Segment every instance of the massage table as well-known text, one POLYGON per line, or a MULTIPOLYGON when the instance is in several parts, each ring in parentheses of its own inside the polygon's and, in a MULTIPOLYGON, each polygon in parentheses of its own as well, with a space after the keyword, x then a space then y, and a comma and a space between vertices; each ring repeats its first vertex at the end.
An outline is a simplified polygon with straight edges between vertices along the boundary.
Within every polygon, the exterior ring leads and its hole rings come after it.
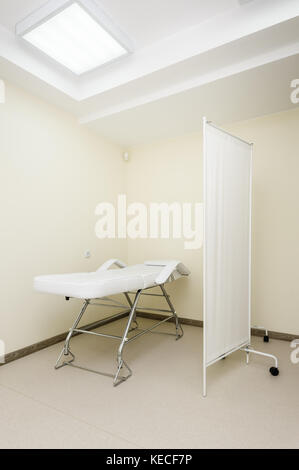
POLYGON ((38 276, 34 280, 34 289, 39 292, 64 296, 68 302, 71 299, 83 299, 83 306, 67 336, 62 350, 55 366, 55 370, 68 365, 85 368, 74 364, 75 356, 70 348, 70 341, 73 335, 83 333, 114 339, 120 341, 117 357, 117 369, 115 374, 101 373, 104 375, 112 377, 114 386, 118 385, 132 376, 132 371, 123 358, 123 351, 125 345, 151 331, 163 323, 173 319, 175 326, 175 336, 178 341, 183 335, 183 330, 176 312, 169 296, 166 291, 165 284, 175 281, 190 274, 189 270, 181 261, 171 260, 148 261, 143 264, 128 266, 116 259, 111 259, 104 263, 96 272, 38 276), (102 306, 124 310, 84 329, 78 327, 89 305, 102 306), (94 329, 121 318, 128 317, 123 334, 119 336, 90 331, 94 329), (153 312, 163 314, 163 318, 147 329, 140 329, 137 322, 137 312, 153 312), (163 297, 167 303, 168 309, 149 308, 137 306, 141 296, 148 296, 163 297), (126 300, 125 305, 109 296, 123 294, 126 300), (147 291, 154 288, 159 288, 159 294, 147 291))

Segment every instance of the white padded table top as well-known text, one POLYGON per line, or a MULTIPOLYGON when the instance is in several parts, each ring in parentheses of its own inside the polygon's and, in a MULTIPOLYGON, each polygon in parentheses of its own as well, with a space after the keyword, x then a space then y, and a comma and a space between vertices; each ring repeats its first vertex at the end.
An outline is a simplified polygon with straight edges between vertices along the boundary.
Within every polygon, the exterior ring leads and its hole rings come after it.
MULTIPOLYGON (((76 273, 68 274, 39 276, 34 279, 34 287, 36 291, 47 293, 54 294, 83 299, 93 299, 100 298, 111 295, 153 287, 157 285, 155 281, 157 277, 162 271, 165 266, 153 265, 140 264, 119 269, 111 269, 88 273, 76 273)), ((174 280, 181 276, 176 270, 174 280)))

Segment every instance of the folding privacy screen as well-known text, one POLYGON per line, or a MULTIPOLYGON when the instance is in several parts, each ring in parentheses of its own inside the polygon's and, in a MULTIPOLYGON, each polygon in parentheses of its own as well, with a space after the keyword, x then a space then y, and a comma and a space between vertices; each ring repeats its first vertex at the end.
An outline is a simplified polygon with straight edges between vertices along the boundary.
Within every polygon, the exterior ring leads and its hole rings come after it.
POLYGON ((204 341, 203 364, 203 395, 206 396, 206 371, 207 367, 237 350, 242 349, 247 353, 247 363, 250 352, 267 356, 275 359, 275 367, 271 367, 270 371, 272 375, 278 375, 277 360, 274 356, 256 351, 250 348, 251 328, 251 205, 252 179, 252 145, 220 129, 204 119, 203 133, 204 137, 204 268, 203 276, 204 280, 204 341))

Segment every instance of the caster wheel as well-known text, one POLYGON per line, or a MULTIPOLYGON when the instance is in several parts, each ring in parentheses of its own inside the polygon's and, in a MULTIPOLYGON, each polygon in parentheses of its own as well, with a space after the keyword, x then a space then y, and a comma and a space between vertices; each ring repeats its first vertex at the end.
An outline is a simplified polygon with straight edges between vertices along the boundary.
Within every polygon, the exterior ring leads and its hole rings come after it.
POLYGON ((264 337, 264 342, 268 343, 269 341, 269 337, 270 336, 266 335, 264 337))
POLYGON ((277 376, 279 375, 279 369, 275 367, 271 367, 269 370, 269 372, 272 374, 270 375, 277 376))

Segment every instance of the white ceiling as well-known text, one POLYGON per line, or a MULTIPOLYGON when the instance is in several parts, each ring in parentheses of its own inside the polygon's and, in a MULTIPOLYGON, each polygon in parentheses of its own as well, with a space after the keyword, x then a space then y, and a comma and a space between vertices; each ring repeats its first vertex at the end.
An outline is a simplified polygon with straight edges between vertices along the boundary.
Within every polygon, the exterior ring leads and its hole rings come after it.
MULTIPOLYGON (((142 48, 178 32, 195 25, 225 11, 233 8, 238 5, 238 0, 151 0, 147 1, 141 0, 95 0, 113 19, 115 23, 128 33, 136 45, 136 49, 142 48)), ((33 11, 45 4, 47 0, 0 0, 0 23, 13 32, 15 28, 15 24, 23 19, 33 11)))
MULTIPOLYGON (((291 102, 290 98, 291 90, 290 85, 295 76, 299 77, 299 54, 281 60, 218 80, 203 85, 150 103, 107 116, 89 123, 89 127, 105 137, 122 145, 127 150, 133 145, 153 142, 162 139, 167 139, 180 135, 199 131, 202 126, 202 119, 205 115, 208 119, 220 124, 225 124, 254 118, 265 115, 299 107, 291 102)), ((250 136, 242 136, 246 138, 250 140, 250 136)))
POLYGON ((299 17, 293 19, 231 42, 190 58, 108 91, 81 103, 80 110, 81 117, 80 121, 86 123, 121 111, 148 103, 190 89, 195 88, 218 79, 274 61, 299 53, 299 17))
POLYGON ((15 24, 35 9, 44 4, 46 0, 0 0, 0 77, 11 81, 46 100, 73 113, 82 125, 87 125, 97 132, 126 146, 141 142, 187 132, 191 132, 199 127, 202 114, 207 114, 209 118, 221 122, 244 119, 293 107, 288 95, 289 81, 299 73, 299 0, 253 0, 241 6, 239 0, 96 0, 113 19, 135 43, 135 52, 128 57, 78 78, 72 74, 26 46, 14 33, 15 24), (259 91, 250 98, 246 99, 253 86, 259 91), (247 90, 246 96, 239 94, 242 87, 247 90), (217 102, 213 99, 214 93, 218 94, 217 102))

